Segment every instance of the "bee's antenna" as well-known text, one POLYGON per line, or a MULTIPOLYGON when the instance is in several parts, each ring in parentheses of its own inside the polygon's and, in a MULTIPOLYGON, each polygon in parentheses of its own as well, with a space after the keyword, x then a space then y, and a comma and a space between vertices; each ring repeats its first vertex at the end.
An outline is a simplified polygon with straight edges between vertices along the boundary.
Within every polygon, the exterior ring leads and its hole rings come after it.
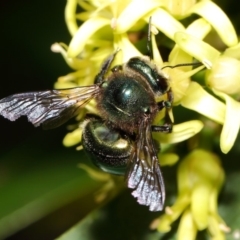
POLYGON ((152 17, 150 17, 149 20, 148 28, 147 43, 148 57, 149 55, 151 61, 153 58, 152 44, 152 40, 151 25, 152 17))
POLYGON ((172 66, 171 65, 165 66, 162 68, 160 69, 163 70, 165 68, 173 68, 185 66, 193 66, 197 67, 203 65, 201 62, 197 62, 193 63, 185 63, 179 64, 172 66))

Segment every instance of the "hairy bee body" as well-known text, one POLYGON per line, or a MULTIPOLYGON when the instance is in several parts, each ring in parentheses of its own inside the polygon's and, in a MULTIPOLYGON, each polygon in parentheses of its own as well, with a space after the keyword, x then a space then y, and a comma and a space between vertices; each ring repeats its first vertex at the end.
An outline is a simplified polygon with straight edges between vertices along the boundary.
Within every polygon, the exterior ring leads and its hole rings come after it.
POLYGON ((143 81, 140 77, 136 76, 135 77, 129 74, 117 72, 118 73, 113 73, 108 81, 102 85, 103 90, 101 94, 97 97, 98 108, 104 120, 110 122, 117 127, 125 131, 134 132, 138 126, 140 122, 142 117, 146 115, 150 118, 154 117, 158 109, 157 104, 154 98, 154 95, 147 83, 143 81))

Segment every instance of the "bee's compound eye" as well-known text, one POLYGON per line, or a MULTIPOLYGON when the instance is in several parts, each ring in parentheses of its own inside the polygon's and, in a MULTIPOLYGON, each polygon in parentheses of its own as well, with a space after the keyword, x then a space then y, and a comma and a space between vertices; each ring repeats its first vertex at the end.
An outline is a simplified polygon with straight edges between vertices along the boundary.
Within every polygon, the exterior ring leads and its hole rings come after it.
POLYGON ((132 145, 131 140, 122 133, 116 129, 112 129, 103 122, 103 120, 97 117, 92 117, 86 121, 88 121, 83 131, 83 135, 82 140, 84 149, 94 164, 104 171, 113 174, 123 175, 126 170, 127 160, 129 159, 132 149, 132 145))

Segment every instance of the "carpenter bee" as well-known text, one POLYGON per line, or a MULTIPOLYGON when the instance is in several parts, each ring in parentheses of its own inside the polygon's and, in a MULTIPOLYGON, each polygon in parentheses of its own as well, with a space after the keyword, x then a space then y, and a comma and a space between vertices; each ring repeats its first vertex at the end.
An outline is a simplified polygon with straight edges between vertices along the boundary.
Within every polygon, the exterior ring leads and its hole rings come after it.
POLYGON ((42 125, 44 129, 54 128, 59 126, 78 114, 81 108, 92 99, 96 100, 99 116, 88 116, 84 122, 83 127, 82 143, 85 150, 95 164, 104 171, 114 174, 125 174, 128 187, 134 190, 132 194, 140 204, 149 206, 150 211, 159 211, 163 209, 165 198, 165 189, 163 177, 161 172, 157 155, 157 150, 152 137, 152 132, 163 132, 168 133, 172 131, 172 123, 169 116, 169 112, 172 106, 173 96, 167 77, 158 69, 152 61, 152 57, 150 45, 150 25, 149 30, 148 48, 150 52, 150 58, 134 57, 124 64, 111 67, 113 61, 117 53, 114 53, 104 61, 100 70, 96 77, 93 85, 68 89, 30 92, 11 95, 0 100, 0 114, 9 120, 14 121, 24 114, 35 127, 42 125), (165 123, 160 126, 152 125, 154 119, 158 112, 165 109, 165 123), (155 100, 166 94, 166 99, 158 102, 155 100))

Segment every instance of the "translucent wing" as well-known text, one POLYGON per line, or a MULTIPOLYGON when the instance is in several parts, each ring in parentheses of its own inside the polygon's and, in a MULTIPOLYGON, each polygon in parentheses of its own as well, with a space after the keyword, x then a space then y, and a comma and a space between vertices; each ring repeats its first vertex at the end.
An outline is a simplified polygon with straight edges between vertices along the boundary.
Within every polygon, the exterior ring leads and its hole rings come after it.
POLYGON ((69 89, 57 90, 52 90, 36 92, 31 92, 16 94, 7 97, 0 100, 0 114, 9 120, 14 121, 21 116, 27 116, 29 121, 35 126, 42 124, 45 129, 50 128, 54 128, 59 126, 64 123, 68 120, 76 115, 79 111, 81 106, 87 102, 99 93, 100 89, 99 85, 90 85, 92 86, 81 87, 69 89))
POLYGON ((147 121, 143 121, 140 126, 139 133, 137 138, 135 150, 132 154, 130 158, 129 166, 127 174, 128 187, 134 189, 132 195, 137 198, 137 200, 140 204, 148 206, 150 211, 158 211, 162 210, 164 205, 165 199, 165 190, 164 181, 160 169, 156 152, 151 133, 151 126, 147 121))

